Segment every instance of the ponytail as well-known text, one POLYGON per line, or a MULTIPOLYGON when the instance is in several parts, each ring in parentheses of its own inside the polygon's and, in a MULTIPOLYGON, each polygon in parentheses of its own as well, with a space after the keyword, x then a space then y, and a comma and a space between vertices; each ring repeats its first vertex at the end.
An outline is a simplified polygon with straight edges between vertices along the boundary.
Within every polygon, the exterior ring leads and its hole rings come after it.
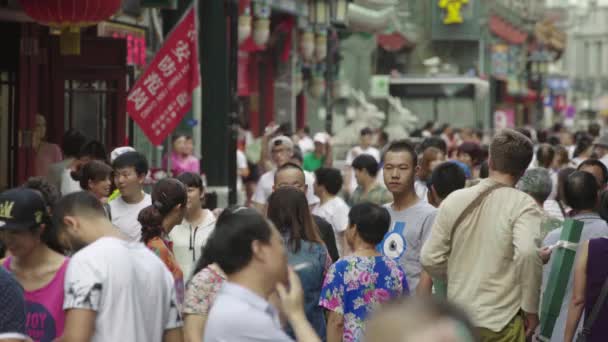
POLYGON ((140 211, 138 216, 138 220, 141 225, 141 230, 142 236, 141 240, 145 245, 151 240, 157 237, 162 236, 163 232, 162 224, 164 217, 156 207, 152 205, 147 207, 140 211))

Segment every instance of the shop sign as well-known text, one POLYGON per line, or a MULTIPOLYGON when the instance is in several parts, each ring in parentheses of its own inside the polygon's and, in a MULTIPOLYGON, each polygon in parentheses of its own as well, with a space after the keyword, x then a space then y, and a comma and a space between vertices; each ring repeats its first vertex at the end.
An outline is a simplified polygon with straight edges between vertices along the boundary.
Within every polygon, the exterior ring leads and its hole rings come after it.
POLYGON ((494 129, 499 130, 509 128, 513 128, 515 125, 515 113, 514 109, 510 108, 506 108, 502 109, 495 110, 494 119, 494 129))
POLYGON ((200 74, 198 60, 196 20, 195 7, 191 7, 169 35, 151 63, 138 80, 130 92, 127 99, 127 112, 131 117, 141 128, 153 145, 160 145, 167 136, 172 132, 192 106, 192 93, 200 84, 200 74))
POLYGON ((117 39, 125 39, 127 43, 127 65, 135 65, 139 67, 145 67, 146 63, 146 33, 145 29, 109 22, 103 22, 98 25, 98 36, 103 37, 111 37, 117 39))
POLYGON ((370 97, 375 98, 388 98, 390 94, 389 90, 390 82, 390 76, 386 75, 373 75, 370 80, 371 84, 370 89, 370 97))
POLYGON ((492 76, 498 79, 506 79, 509 73, 509 46, 505 44, 493 44, 492 47, 492 56, 491 54, 492 62, 492 76))
POLYGON ((468 0, 439 0, 439 7, 445 10, 445 15, 443 21, 444 24, 449 25, 457 24, 461 24, 465 21, 462 15, 462 7, 470 1, 468 0))

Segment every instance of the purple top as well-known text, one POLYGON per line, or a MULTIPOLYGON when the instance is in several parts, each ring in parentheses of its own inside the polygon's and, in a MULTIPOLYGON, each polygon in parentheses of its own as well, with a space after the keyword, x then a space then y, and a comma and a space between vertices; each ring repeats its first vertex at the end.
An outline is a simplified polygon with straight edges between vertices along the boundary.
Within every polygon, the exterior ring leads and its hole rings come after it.
MULTIPOLYGON (((182 156, 172 151, 171 156, 171 171, 175 177, 185 172, 190 172, 200 174, 200 164, 198 158, 191 155, 186 157, 182 157, 182 156)), ((163 160, 163 168, 167 168, 167 155, 163 160)))
MULTIPOLYGON (((603 285, 608 276, 608 267, 606 267, 606 260, 608 260, 608 238, 598 238, 589 240, 589 248, 587 266, 586 299, 585 302, 585 316, 590 314, 594 305, 598 300, 603 285)), ((602 304, 604 305, 591 329, 590 335, 587 342, 602 341, 606 341, 608 337, 608 325, 605 323, 608 322, 608 300, 602 304)))

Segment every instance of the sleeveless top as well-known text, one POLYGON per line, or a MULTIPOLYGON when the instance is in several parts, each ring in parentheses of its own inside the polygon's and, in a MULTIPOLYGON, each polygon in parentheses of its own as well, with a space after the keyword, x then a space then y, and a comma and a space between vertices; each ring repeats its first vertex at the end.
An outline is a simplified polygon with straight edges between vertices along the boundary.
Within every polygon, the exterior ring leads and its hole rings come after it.
MULTIPOLYGON (((605 263, 608 258, 608 238, 597 238, 589 241, 589 246, 587 266, 586 298, 585 301, 585 317, 590 314, 594 306, 597 302, 603 285, 608 276, 608 265, 605 263)), ((591 328, 590 334, 588 342, 598 341, 606 341, 608 338, 608 325, 605 323, 608 322, 608 300, 603 303, 602 308, 594 324, 591 328)))
MULTIPOLYGON (((28 336, 32 338, 34 342, 50 342, 54 340, 58 337, 62 336, 65 322, 65 314, 63 310, 64 294, 64 281, 69 259, 66 257, 63 263, 49 283, 38 289, 31 291, 24 291, 24 295, 26 303, 26 331, 28 336)), ((12 272, 10 268, 12 257, 7 257, 3 265, 7 271, 12 272)))

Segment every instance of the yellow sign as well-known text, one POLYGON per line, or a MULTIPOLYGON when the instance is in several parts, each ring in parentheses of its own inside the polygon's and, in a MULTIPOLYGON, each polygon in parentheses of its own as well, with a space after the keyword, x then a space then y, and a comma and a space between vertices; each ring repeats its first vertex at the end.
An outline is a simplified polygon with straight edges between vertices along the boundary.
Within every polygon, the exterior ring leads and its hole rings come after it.
POLYGON ((14 204, 14 202, 10 201, 11 202, 8 201, 0 204, 0 217, 9 219, 13 218, 12 216, 12 212, 14 204))
POLYGON ((468 3, 470 0, 439 0, 439 7, 446 10, 446 14, 443 23, 447 25, 456 24, 462 24, 464 20, 462 16, 461 11, 463 5, 468 3))

